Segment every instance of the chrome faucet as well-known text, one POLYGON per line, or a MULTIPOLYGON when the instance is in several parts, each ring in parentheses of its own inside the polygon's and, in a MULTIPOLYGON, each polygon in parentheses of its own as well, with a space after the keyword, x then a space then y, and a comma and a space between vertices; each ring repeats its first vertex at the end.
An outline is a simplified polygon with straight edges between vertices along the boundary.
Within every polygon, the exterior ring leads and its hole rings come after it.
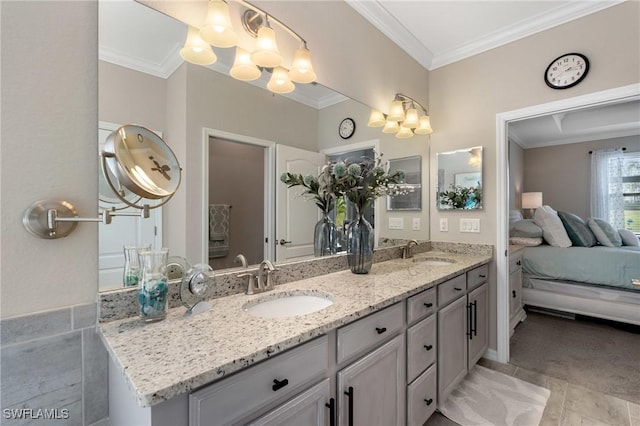
POLYGON ((258 268, 257 278, 258 284, 258 289, 264 291, 271 290, 274 286, 272 279, 273 274, 277 269, 270 260, 263 260, 260 264, 258 268), (266 273, 266 279, 262 276, 266 273))
POLYGON ((243 254, 239 254, 235 257, 234 262, 235 263, 241 263, 241 264, 243 268, 247 268, 248 267, 248 263, 246 258, 243 254))
POLYGON ((404 259, 413 258, 412 247, 418 245, 418 242, 414 239, 409 241, 408 241, 406 245, 403 247, 402 254, 402 258, 404 259))
POLYGON ((249 271, 237 275, 237 278, 241 278, 248 277, 248 281, 246 293, 248 295, 252 295, 259 290, 256 286, 256 279, 258 275, 256 274, 254 269, 254 271, 249 271))

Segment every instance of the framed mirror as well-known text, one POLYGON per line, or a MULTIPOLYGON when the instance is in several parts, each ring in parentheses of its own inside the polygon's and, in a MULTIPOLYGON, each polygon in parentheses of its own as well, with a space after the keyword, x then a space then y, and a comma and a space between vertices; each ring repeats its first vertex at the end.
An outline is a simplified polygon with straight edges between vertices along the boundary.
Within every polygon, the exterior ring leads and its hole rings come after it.
POLYGON ((402 185, 402 194, 391 197, 387 197, 387 211, 420 211, 422 208, 422 175, 421 170, 422 156, 413 156, 409 157, 389 160, 389 172, 392 173, 396 171, 401 170, 405 172, 405 181, 402 185))
POLYGON ((437 154, 438 177, 437 181, 436 200, 438 210, 478 210, 483 208, 483 185, 482 174, 483 150, 481 146, 441 153, 437 154))

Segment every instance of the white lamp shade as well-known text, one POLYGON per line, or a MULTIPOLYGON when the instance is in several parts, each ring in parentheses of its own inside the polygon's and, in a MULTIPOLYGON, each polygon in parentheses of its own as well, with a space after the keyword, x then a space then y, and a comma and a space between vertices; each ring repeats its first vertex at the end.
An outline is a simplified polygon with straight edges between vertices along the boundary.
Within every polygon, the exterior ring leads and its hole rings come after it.
POLYGON ((258 31, 256 43, 256 48, 251 57, 256 65, 267 68, 274 68, 280 65, 283 59, 278 49, 275 37, 275 32, 270 27, 263 26, 258 31))
POLYGON ((267 88, 271 91, 275 93, 287 93, 292 92, 295 88, 294 84, 290 80, 288 73, 286 69, 282 67, 277 67, 273 69, 272 75, 270 80, 267 84, 267 88))
POLYGON ((386 124, 386 120, 382 112, 378 110, 374 109, 372 109, 370 115, 368 125, 370 127, 381 127, 385 125, 386 124))
POLYGON ((296 50, 292 66, 289 72, 289 76, 292 81, 300 83, 311 83, 317 78, 312 66, 310 50, 304 48, 300 48, 296 50))
POLYGON ((389 110, 389 114, 387 119, 391 121, 405 121, 405 116, 404 109, 402 101, 393 101, 390 106, 389 110))
POLYGON ((186 61, 199 65, 206 65, 213 64, 217 59, 217 58, 210 45, 204 41, 201 37, 198 29, 189 25, 187 38, 184 46, 180 51, 181 57, 186 61))
POLYGON ((221 0, 210 0, 208 4, 208 10, 205 24, 200 30, 200 34, 203 39, 211 45, 223 48, 231 47, 236 44, 238 37, 233 29, 230 18, 228 4, 221 0))
POLYGON ((387 120, 382 130, 383 133, 396 133, 400 128, 399 124, 395 121, 393 121, 387 120))
POLYGON ((400 130, 395 134, 396 138, 404 139, 409 138, 413 137, 413 133, 411 129, 407 127, 404 127, 400 126, 400 130))
POLYGON ((236 53, 233 66, 230 70, 230 74, 233 78, 244 81, 251 81, 260 77, 261 71, 251 59, 250 53, 240 47, 236 47, 236 53))
POLYGON ((534 209, 542 206, 542 192, 526 192, 522 194, 522 208, 527 209, 534 209))
POLYGON ((416 109, 412 108, 407 111, 406 116, 404 121, 402 122, 401 127, 408 128, 414 128, 418 127, 419 123, 418 113, 416 109))
POLYGON ((424 115, 420 117, 418 126, 414 131, 414 133, 419 134, 431 134, 433 131, 430 124, 430 118, 428 115, 424 115))

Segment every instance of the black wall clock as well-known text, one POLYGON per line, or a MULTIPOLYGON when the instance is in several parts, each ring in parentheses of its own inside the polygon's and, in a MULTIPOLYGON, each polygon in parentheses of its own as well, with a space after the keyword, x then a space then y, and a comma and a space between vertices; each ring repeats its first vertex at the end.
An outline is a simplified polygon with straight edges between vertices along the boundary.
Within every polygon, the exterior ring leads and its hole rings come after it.
POLYGON ((344 118, 346 119, 342 120, 339 126, 339 134, 342 139, 347 139, 351 137, 354 133, 356 128, 355 121, 351 118, 344 118))
POLYGON ((568 53, 562 55, 551 62, 545 71, 544 78, 546 84, 553 89, 566 89, 574 86, 580 83, 586 76, 589 70, 589 61, 587 57, 579 53, 568 53))

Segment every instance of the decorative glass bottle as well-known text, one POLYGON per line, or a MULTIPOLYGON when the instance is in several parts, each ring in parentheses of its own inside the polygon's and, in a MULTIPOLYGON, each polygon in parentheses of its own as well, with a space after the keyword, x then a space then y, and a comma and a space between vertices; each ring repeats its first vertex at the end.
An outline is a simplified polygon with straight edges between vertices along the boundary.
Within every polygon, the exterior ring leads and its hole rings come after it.
POLYGON ((316 223, 314 231, 314 254, 316 257, 336 254, 337 250, 337 246, 338 232, 335 223, 332 221, 327 212, 323 212, 323 217, 316 223))
POLYGON ((357 210, 357 218, 349 224, 347 232, 347 258, 349 267, 353 273, 360 274, 367 274, 372 267, 373 259, 374 234, 372 226, 365 218, 361 208, 357 210))
POLYGON ((133 245, 124 245, 124 259, 123 284, 125 287, 138 285, 141 273, 138 253, 141 251, 147 251, 151 249, 151 244, 137 246, 133 245))
POLYGON ((166 271, 168 255, 168 249, 164 248, 160 250, 151 250, 139 252, 139 256, 142 273, 140 281, 138 298, 140 318, 146 321, 157 321, 166 318, 168 303, 168 294, 167 275, 166 271))

